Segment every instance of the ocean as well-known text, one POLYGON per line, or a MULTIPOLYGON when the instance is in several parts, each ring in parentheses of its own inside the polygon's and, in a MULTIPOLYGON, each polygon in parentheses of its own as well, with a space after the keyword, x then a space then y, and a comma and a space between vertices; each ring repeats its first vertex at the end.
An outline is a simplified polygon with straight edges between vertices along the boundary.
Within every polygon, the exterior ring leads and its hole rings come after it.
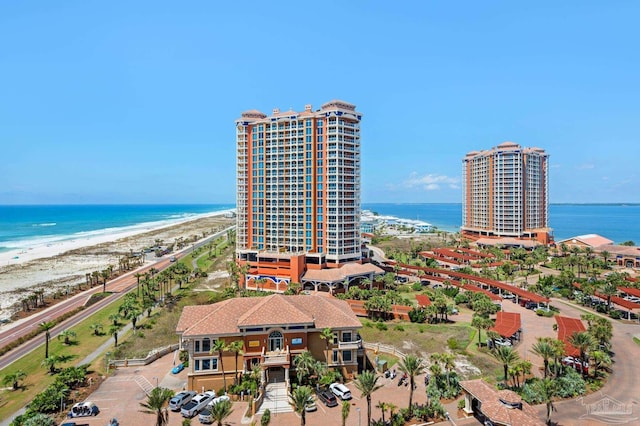
MULTIPOLYGON (((128 230, 147 229, 211 213, 235 208, 234 204, 188 205, 56 205, 0 206, 0 252, 92 236, 105 235, 128 230)), ((631 240, 640 245, 640 204, 551 204, 550 209, 550 225, 554 230, 555 239, 559 240, 590 233, 599 234, 618 243, 631 240)), ((433 204, 364 203, 361 208, 382 214, 407 219, 415 219, 427 222, 445 231, 457 232, 461 224, 461 203, 433 204)))
POLYGON ((32 205, 0 206, 0 252, 26 248, 40 245, 95 236, 113 234, 121 231, 140 230, 169 224, 204 215, 208 213, 222 211, 235 208, 235 204, 213 204, 209 205, 196 204, 192 205, 32 205))
MULTIPOLYGON (((598 234, 618 243, 631 240, 640 246, 640 204, 550 204, 549 209, 550 227, 553 228, 553 233, 556 241, 591 233, 598 234)), ((462 218, 462 208, 460 203, 399 204, 389 203, 363 203, 361 208, 384 215, 394 216, 399 218, 419 220, 429 223, 444 231, 457 232, 461 226, 462 218)))

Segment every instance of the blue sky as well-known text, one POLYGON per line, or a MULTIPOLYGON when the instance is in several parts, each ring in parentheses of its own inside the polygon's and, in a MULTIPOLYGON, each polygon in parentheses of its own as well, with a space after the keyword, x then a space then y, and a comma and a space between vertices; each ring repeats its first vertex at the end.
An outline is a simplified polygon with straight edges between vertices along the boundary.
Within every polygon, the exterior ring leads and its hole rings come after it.
POLYGON ((336 97, 354 103, 362 114, 362 202, 460 202, 461 159, 469 151, 489 148, 507 140, 546 149, 551 157, 550 202, 640 202, 639 127, 640 103, 638 39, 640 3, 633 1, 502 1, 418 1, 226 2, 194 1, 177 3, 159 1, 103 2, 68 1, 0 2, 0 131, 0 204, 43 203, 218 203, 235 202, 235 121, 242 111, 255 108, 268 113, 275 107, 301 110, 309 103, 316 107, 336 97))

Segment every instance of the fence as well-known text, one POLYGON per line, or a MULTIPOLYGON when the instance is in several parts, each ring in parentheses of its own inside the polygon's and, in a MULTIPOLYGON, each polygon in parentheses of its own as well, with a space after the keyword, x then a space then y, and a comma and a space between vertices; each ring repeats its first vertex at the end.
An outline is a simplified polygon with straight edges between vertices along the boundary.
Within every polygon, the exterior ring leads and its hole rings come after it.
POLYGON ((160 349, 151 351, 147 357, 143 359, 134 359, 114 360, 110 360, 109 363, 110 366, 119 367, 138 366, 142 366, 147 365, 165 355, 178 349, 179 345, 175 344, 160 349))
POLYGON ((400 351, 393 346, 384 344, 363 342, 364 348, 368 350, 382 352, 402 359, 406 357, 406 354, 400 351))

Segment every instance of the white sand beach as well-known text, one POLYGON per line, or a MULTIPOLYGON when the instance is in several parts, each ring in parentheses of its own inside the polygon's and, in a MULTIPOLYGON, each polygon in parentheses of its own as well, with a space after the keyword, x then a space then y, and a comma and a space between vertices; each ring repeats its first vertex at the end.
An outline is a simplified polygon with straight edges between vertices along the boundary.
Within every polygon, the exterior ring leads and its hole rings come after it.
MULTIPOLYGON (((13 311, 13 305, 34 289, 44 288, 47 293, 52 293, 59 289, 85 282, 85 274, 105 269, 110 265, 118 266, 118 258, 131 251, 138 251, 145 247, 152 246, 157 238, 171 244, 179 237, 190 238, 205 233, 210 234, 234 224, 236 220, 224 216, 228 211, 207 214, 170 223, 162 223, 157 226, 116 231, 109 234, 88 236, 76 239, 45 244, 23 249, 0 253, 0 319, 9 316, 13 311)), ((156 260, 154 253, 146 255, 147 263, 156 260)))

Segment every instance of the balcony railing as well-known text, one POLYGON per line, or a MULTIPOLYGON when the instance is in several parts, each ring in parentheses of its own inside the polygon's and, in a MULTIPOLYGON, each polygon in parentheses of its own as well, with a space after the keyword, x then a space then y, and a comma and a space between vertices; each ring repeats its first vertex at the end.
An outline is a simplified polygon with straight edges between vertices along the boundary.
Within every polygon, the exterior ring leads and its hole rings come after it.
POLYGON ((359 349, 362 348, 362 341, 363 340, 359 339, 358 340, 350 341, 339 341, 338 344, 338 349, 343 350, 355 349, 359 349))
POLYGON ((290 360, 290 353, 288 345, 285 350, 279 351, 274 351, 268 352, 263 349, 262 356, 262 365, 268 366, 273 365, 278 365, 289 364, 290 360))

